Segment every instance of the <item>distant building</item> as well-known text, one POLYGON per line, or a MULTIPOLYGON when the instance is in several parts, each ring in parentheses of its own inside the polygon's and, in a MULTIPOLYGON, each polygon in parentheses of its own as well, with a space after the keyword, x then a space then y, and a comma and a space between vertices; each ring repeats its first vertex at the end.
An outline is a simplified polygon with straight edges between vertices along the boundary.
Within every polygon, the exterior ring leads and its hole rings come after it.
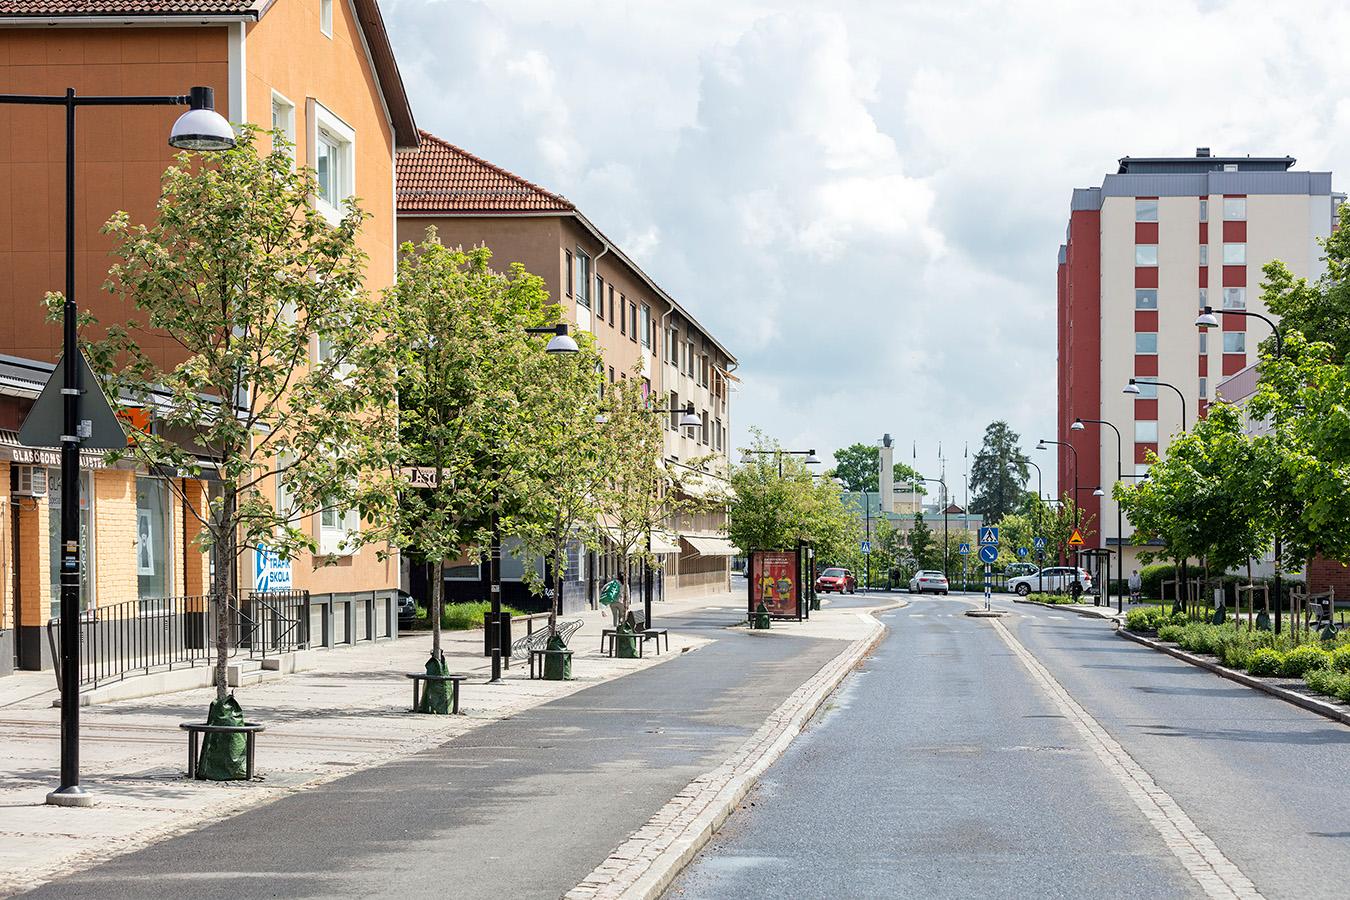
MULTIPOLYGON (((1076 449, 1079 503, 1104 547, 1116 548, 1116 506, 1110 495, 1117 464, 1116 434, 1098 425, 1071 431, 1075 418, 1107 420, 1121 431, 1122 470, 1127 479, 1144 475, 1149 450, 1165 455, 1170 437, 1180 431, 1183 399, 1189 424, 1204 413, 1217 381, 1240 372, 1255 359, 1257 345, 1269 331, 1262 322, 1244 316, 1220 315, 1221 328, 1201 333, 1194 324, 1199 308, 1265 311, 1260 302, 1261 267, 1273 258, 1285 261, 1296 275, 1314 278, 1324 271, 1317 239, 1329 236, 1342 195, 1333 192, 1331 172, 1293 171, 1293 157, 1218 157, 1201 147, 1193 157, 1122 158, 1116 173, 1106 175, 1101 186, 1073 190, 1066 240, 1059 248, 1057 280, 1058 318, 1057 439, 1076 449), (1122 393, 1131 377, 1138 381, 1139 394, 1122 393), (1149 383, 1160 380, 1176 387, 1182 396, 1149 383), (1106 496, 1092 496, 1099 485, 1106 496)), ((1075 469, 1073 451, 1057 447, 1060 491, 1073 490, 1075 469)), ((1126 570, 1136 564, 1138 549, 1126 546, 1126 570)))

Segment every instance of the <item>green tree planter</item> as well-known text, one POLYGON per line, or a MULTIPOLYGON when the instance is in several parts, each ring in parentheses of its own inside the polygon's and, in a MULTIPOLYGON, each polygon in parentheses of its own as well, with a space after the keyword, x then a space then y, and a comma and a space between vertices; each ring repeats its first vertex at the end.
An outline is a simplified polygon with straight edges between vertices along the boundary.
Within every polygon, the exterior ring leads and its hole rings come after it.
POLYGON ((758 603, 755 611, 750 619, 750 625, 752 629, 761 630, 768 630, 770 627, 770 616, 762 601, 758 603))
POLYGON ((638 637, 628 623, 624 622, 619 627, 615 636, 615 656, 624 659, 633 659, 638 657, 637 646, 638 637))
MULTIPOLYGON (((196 772, 196 779, 218 781, 245 780, 247 775, 246 738, 244 734, 208 733, 204 735, 196 772)), ((211 702, 206 724, 215 725, 243 726, 245 722, 241 707, 232 694, 224 699, 211 702)))
MULTIPOLYGON (((445 715, 450 714, 450 684, 444 681, 427 681, 417 712, 426 714, 445 715)), ((436 676, 449 674, 443 654, 439 657, 433 653, 425 665, 425 674, 436 676)))
MULTIPOLYGON (((570 654, 558 653, 545 654, 543 673, 544 680, 572 680, 572 659, 570 654)), ((566 650, 567 646, 561 637, 555 632, 550 638, 545 649, 552 650, 566 650)))

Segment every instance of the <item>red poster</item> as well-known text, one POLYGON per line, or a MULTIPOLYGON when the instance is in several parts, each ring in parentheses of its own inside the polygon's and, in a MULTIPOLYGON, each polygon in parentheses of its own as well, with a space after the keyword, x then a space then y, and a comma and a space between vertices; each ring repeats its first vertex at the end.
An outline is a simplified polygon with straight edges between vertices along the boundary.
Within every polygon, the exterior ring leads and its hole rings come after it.
POLYGON ((771 552, 762 551, 752 554, 752 574, 753 598, 751 606, 753 611, 761 602, 770 615, 795 618, 800 616, 797 556, 795 552, 771 552))

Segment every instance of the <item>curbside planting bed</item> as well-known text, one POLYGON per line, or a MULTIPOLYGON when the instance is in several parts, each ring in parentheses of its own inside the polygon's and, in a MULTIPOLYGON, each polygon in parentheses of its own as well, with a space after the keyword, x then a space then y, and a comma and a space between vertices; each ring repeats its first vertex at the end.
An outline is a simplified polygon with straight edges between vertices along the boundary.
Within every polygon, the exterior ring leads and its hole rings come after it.
POLYGON ((1322 641, 1316 634, 1300 635, 1297 643, 1287 632, 1279 635, 1238 624, 1215 625, 1189 621, 1179 614, 1170 614, 1158 607, 1131 610, 1118 634, 1131 640, 1341 722, 1350 724, 1350 645, 1350 633, 1340 632, 1334 639, 1322 641))

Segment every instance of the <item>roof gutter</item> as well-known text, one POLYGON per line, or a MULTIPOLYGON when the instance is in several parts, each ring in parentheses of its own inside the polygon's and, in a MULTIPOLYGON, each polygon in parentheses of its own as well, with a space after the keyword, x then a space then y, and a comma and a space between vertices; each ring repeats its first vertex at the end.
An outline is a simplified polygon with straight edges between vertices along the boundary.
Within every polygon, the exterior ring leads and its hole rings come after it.
POLYGON ((0 27, 77 27, 81 28, 98 27, 209 25, 232 24, 242 20, 257 21, 260 15, 254 8, 237 13, 205 15, 150 15, 62 16, 0 17, 0 27))

